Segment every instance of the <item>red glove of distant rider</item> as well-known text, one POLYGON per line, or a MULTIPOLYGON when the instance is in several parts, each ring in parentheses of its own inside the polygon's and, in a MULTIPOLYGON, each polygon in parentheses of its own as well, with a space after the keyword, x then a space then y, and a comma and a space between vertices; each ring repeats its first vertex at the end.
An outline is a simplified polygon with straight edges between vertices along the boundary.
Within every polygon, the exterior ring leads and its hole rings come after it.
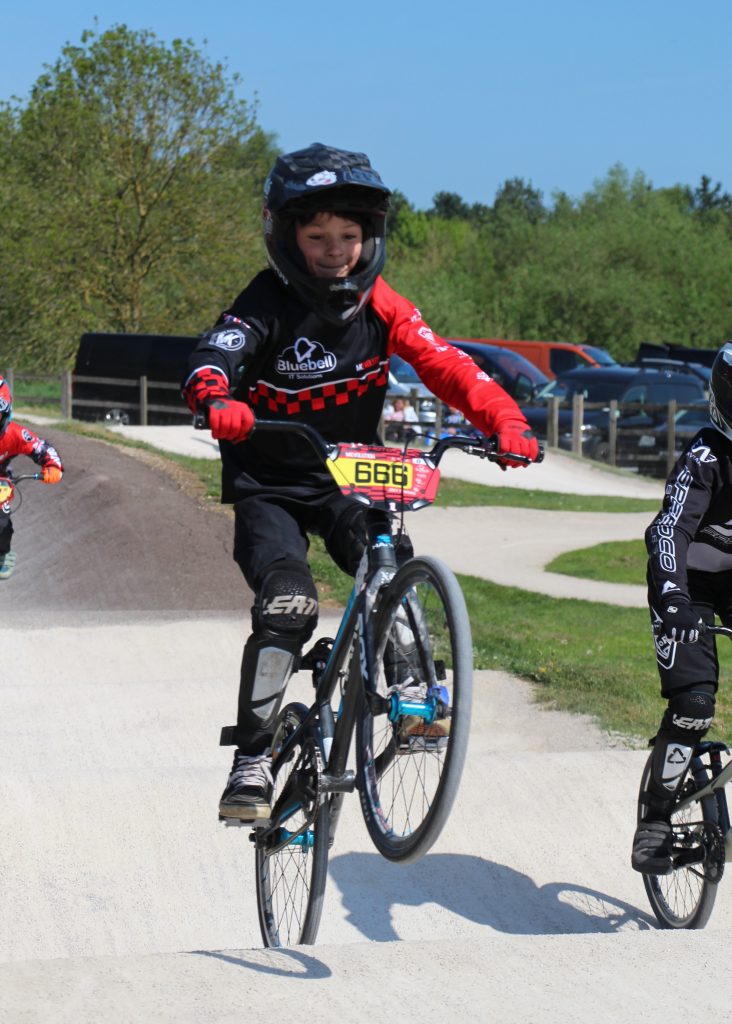
MULTIPOLYGON (((503 422, 497 431, 499 439, 499 454, 510 452, 515 455, 521 455, 533 462, 538 457, 539 451, 538 440, 523 419, 503 422)), ((503 468, 524 466, 527 464, 510 459, 500 459, 499 463, 503 468)))
POLYGON ((254 424, 254 415, 252 410, 246 403, 226 398, 215 398, 206 402, 208 413, 208 419, 212 437, 219 440, 225 440, 233 442, 240 442, 245 440, 251 431, 254 424))
POLYGON ((42 482, 48 484, 55 484, 61 481, 63 473, 60 468, 53 466, 45 466, 42 471, 42 482))

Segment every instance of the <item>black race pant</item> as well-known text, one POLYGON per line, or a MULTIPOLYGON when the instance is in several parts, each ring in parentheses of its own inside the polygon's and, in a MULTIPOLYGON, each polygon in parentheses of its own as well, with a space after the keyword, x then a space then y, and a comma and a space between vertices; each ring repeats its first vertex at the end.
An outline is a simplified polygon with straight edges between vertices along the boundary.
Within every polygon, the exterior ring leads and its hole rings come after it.
POLYGON ((0 556, 10 552, 12 535, 14 531, 10 515, 0 509, 0 556))
POLYGON ((272 600, 272 587, 285 586, 286 591, 316 597, 316 590, 307 561, 308 534, 317 534, 323 538, 327 551, 342 571, 354 576, 366 544, 365 507, 336 491, 325 494, 319 493, 305 497, 255 496, 240 500, 235 505, 234 556, 255 596, 252 612, 252 632, 245 645, 241 670, 235 743, 246 754, 260 754, 270 743, 272 724, 284 692, 289 672, 303 645, 311 636, 317 622, 317 607, 301 617, 301 628, 280 629, 271 615, 263 614, 264 606, 272 600), (273 649, 281 653, 275 656, 278 672, 282 667, 283 675, 280 683, 259 663, 262 658, 272 658, 273 649), (262 695, 262 670, 269 673, 264 701, 262 695))
POLYGON ((252 590, 257 593, 264 575, 271 564, 282 559, 306 562, 309 542, 306 534, 316 534, 322 537, 328 552, 340 569, 350 575, 355 575, 366 543, 365 506, 336 491, 300 498, 289 498, 278 495, 258 495, 240 500, 234 504, 235 520, 234 557, 252 590))
MULTIPOLYGON (((713 684, 715 693, 718 685, 719 669, 715 639, 714 635, 705 635, 694 644, 674 644, 661 637, 655 637, 656 655, 661 684, 662 697, 670 697, 675 693, 702 683, 713 684)), ((713 573, 689 570, 688 574, 689 592, 693 608, 704 622, 713 624, 715 613, 726 627, 732 626, 732 571, 713 573)), ((662 604, 658 593, 649 577, 648 598, 653 622, 654 610, 660 615, 662 604)))

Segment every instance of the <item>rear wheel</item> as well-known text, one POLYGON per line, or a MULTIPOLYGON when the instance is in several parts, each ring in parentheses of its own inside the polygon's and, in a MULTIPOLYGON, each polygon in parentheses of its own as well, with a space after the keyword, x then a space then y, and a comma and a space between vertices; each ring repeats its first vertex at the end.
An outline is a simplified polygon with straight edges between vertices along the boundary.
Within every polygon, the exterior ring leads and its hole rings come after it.
POLYGON ((453 573, 435 558, 413 558, 403 565, 387 588, 377 612, 374 634, 377 676, 374 693, 366 694, 357 726, 357 771, 362 811, 372 841, 383 856, 394 861, 412 861, 426 853, 442 831, 456 795, 466 755, 472 703, 472 642, 469 621, 463 595, 453 573), (409 697, 401 697, 408 687, 409 697))
POLYGON ((320 763, 317 746, 312 735, 304 733, 282 754, 283 745, 299 728, 308 710, 303 704, 289 704, 280 712, 273 738, 273 823, 283 810, 287 813, 274 828, 263 828, 255 830, 257 900, 261 932, 265 945, 271 947, 314 943, 320 923, 327 874, 328 852, 328 803, 320 801, 318 791, 320 763))
MULTIPOLYGON (((650 904, 659 923, 664 928, 701 929, 707 923, 715 902, 718 883, 724 868, 724 843, 718 823, 717 803, 714 796, 708 796, 672 813, 671 820, 674 835, 673 870, 667 875, 643 875, 643 881, 650 904)), ((709 773, 700 759, 696 756, 692 761, 688 780, 681 789, 678 799, 709 782, 709 773)), ((645 813, 644 800, 651 768, 650 756, 642 778, 638 808, 638 822, 645 813)))

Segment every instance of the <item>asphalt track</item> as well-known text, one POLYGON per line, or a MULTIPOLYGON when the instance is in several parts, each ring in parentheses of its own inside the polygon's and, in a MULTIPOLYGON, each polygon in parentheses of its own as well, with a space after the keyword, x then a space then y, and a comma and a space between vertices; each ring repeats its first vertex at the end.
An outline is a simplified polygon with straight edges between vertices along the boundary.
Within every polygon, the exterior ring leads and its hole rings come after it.
MULTIPOLYGON (((478 672, 469 762, 454 813, 433 851, 413 867, 390 866, 371 847, 354 798, 347 800, 333 851, 319 944, 287 951, 262 951, 256 918, 252 852, 244 831, 218 825, 215 808, 229 765, 229 752, 217 746, 219 726, 231 722, 248 599, 230 556, 230 520, 208 508, 159 468, 103 444, 53 435, 70 468, 60 487, 26 486, 24 505, 15 518, 18 570, 0 591, 0 761, 0 877, 3 881, 0 945, 1 1019, 14 1022, 232 1022, 303 1014, 328 1022, 345 1020, 574 1022, 624 1020, 663 1021, 680 1013, 700 1015, 729 1010, 732 992, 725 956, 732 923, 732 896, 723 880, 711 923, 700 933, 659 932, 629 858, 637 783, 645 753, 617 747, 588 720, 541 710, 531 700, 530 685, 502 673, 478 672)), ((462 568, 445 542, 445 523, 430 524, 426 511, 411 524, 417 545, 462 568)), ((488 552, 471 536, 471 573, 489 576, 488 552)), ((306 680, 292 682, 290 696, 308 695, 306 680)), ((557 547, 556 528, 546 523, 545 541, 557 547)), ((603 539, 614 516, 600 516, 603 539)), ((573 596, 583 596, 577 581, 567 580, 573 596)), ((521 547, 510 558, 517 574, 521 547)))

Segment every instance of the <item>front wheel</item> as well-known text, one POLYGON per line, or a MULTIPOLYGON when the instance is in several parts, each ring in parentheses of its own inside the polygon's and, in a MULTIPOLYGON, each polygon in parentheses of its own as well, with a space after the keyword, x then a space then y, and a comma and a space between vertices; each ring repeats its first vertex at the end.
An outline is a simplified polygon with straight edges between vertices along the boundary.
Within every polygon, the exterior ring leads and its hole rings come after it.
POLYGON ((290 745, 285 746, 301 726, 308 709, 304 705, 292 703, 283 708, 276 723, 272 744, 273 802, 273 826, 255 830, 257 900, 261 933, 267 948, 314 943, 321 918, 327 872, 329 841, 328 805, 319 796, 319 752, 313 736, 305 730, 290 745))
MULTIPOLYGON (((643 881, 650 904, 661 927, 677 929, 700 929, 705 926, 712 912, 724 863, 724 843, 718 823, 717 803, 714 796, 707 796, 673 812, 671 817, 674 839, 672 858, 673 868, 669 875, 643 875, 643 881)), ((709 781, 708 771, 697 756, 691 762, 690 773, 676 800, 680 800, 709 781)), ((646 765, 641 784, 638 806, 638 822, 645 813, 644 796, 646 792, 651 768, 652 754, 646 765)))
POLYGON ((372 841, 383 856, 394 861, 410 862, 424 855, 441 833, 455 799, 467 752, 472 702, 472 639, 465 601, 454 574, 442 562, 431 558, 412 558, 400 568, 386 590, 377 609, 373 635, 376 677, 372 692, 366 692, 357 725, 357 772, 362 812, 372 841))

